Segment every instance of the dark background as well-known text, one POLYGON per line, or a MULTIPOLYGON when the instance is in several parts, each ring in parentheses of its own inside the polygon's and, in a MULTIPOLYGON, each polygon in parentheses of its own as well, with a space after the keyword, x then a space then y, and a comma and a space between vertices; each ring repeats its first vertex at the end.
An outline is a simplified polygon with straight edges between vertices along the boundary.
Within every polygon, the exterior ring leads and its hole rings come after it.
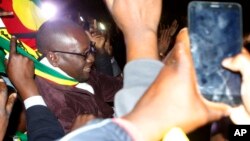
MULTIPOLYGON (((112 40, 114 55, 119 64, 121 68, 123 68, 126 61, 125 56, 126 56, 125 52, 125 47, 122 34, 116 26, 111 17, 105 5, 103 0, 67 0, 62 3, 62 1, 56 0, 54 0, 59 2, 64 8, 63 13, 74 15, 76 19, 78 15, 79 14, 84 17, 91 17, 96 19, 99 21, 103 22, 110 27, 110 29, 112 40)), ((162 16, 161 17, 160 25, 169 25, 175 19, 177 19, 180 25, 178 30, 179 30, 183 27, 186 26, 187 7, 188 3, 192 0, 163 0, 162 16)), ((236 2, 240 3, 242 7, 243 19, 243 32, 250 32, 249 27, 250 27, 249 22, 248 15, 250 7, 250 1, 248 0, 218 0, 216 1, 227 2, 236 2)), ((212 0, 208 0, 206 1, 210 1, 212 0)))
MULTIPOLYGON (((68 0, 68 9, 72 11, 73 12, 79 12, 83 15, 87 15, 95 18, 101 21, 105 21, 109 22, 113 21, 107 10, 103 1, 104 0, 68 0)), ((192 1, 190 0, 163 0, 163 1, 162 22, 166 23, 171 22, 172 19, 175 18, 185 17, 187 13, 187 6, 189 1, 192 1)), ((242 5, 243 15, 244 19, 243 17, 244 23, 247 18, 249 12, 250 4, 249 0, 218 0, 216 1, 233 2, 237 2, 241 4, 242 5)), ((212 0, 208 0, 206 1, 210 1, 212 0)))

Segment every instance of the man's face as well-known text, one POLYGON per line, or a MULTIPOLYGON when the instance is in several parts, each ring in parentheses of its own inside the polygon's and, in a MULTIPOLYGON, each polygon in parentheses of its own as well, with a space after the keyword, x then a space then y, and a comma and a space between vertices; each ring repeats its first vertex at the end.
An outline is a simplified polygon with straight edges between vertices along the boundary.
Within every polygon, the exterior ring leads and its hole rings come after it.
POLYGON ((58 62, 58 67, 60 68, 66 73, 80 82, 84 82, 88 80, 90 74, 91 68, 94 62, 95 58, 93 53, 91 53, 90 42, 88 38, 84 32, 82 31, 75 30, 69 34, 66 35, 68 36, 60 36, 60 42, 62 43, 55 43, 58 47, 55 51, 51 51, 59 57, 58 62))

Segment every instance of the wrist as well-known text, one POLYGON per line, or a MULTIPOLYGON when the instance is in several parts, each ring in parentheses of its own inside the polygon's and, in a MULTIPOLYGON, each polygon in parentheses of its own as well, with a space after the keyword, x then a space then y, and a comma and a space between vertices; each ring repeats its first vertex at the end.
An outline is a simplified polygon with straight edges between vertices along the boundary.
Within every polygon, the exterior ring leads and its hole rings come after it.
POLYGON ((126 44, 127 54, 127 61, 131 61, 137 59, 143 59, 147 58, 150 59, 154 59, 158 60, 159 59, 157 43, 157 35, 155 31, 147 29, 143 29, 136 32, 131 32, 127 34, 125 32, 124 36, 126 44))
POLYGON ((148 38, 150 36, 155 36, 153 37, 157 38, 157 30, 156 30, 149 28, 138 27, 134 27, 128 30, 123 32, 125 39, 135 39, 139 40, 144 38, 148 38))
POLYGON ((45 102, 41 96, 39 95, 35 96, 32 96, 24 100, 24 105, 26 110, 31 107, 34 106, 38 105, 47 106, 45 102))
POLYGON ((29 84, 26 85, 28 86, 23 89, 17 89, 18 92, 22 98, 24 100, 30 97, 35 96, 39 96, 38 92, 39 94, 39 92, 35 84, 33 83, 29 84))

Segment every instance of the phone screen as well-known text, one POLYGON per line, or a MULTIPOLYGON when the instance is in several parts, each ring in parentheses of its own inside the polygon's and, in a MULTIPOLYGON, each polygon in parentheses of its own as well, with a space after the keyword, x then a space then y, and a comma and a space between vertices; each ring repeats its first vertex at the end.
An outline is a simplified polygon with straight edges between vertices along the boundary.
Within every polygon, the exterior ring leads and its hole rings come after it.
POLYGON ((236 3, 214 2, 209 2, 191 1, 188 6, 188 23, 189 33, 191 45, 191 50, 198 80, 199 88, 204 97, 212 101, 223 102, 229 104, 233 106, 241 103, 240 91, 241 79, 240 74, 232 72, 222 67, 221 63, 223 59, 237 54, 241 51, 242 41, 242 21, 241 6, 236 3))

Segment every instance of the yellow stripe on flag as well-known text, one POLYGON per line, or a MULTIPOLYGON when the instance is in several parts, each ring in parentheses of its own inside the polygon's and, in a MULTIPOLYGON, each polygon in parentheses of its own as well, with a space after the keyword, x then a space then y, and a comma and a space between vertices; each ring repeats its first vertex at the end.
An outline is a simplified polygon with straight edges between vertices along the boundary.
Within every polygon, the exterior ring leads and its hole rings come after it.
POLYGON ((76 82, 68 80, 63 79, 56 77, 54 77, 54 76, 43 72, 39 70, 35 69, 35 74, 42 77, 54 82, 57 82, 58 84, 65 85, 75 85, 79 83, 77 82, 76 82))
POLYGON ((31 30, 37 31, 42 24, 48 19, 42 15, 42 11, 41 10, 35 3, 30 0, 12 0, 13 2, 13 9, 15 13, 19 19, 23 24, 25 27, 31 30))

